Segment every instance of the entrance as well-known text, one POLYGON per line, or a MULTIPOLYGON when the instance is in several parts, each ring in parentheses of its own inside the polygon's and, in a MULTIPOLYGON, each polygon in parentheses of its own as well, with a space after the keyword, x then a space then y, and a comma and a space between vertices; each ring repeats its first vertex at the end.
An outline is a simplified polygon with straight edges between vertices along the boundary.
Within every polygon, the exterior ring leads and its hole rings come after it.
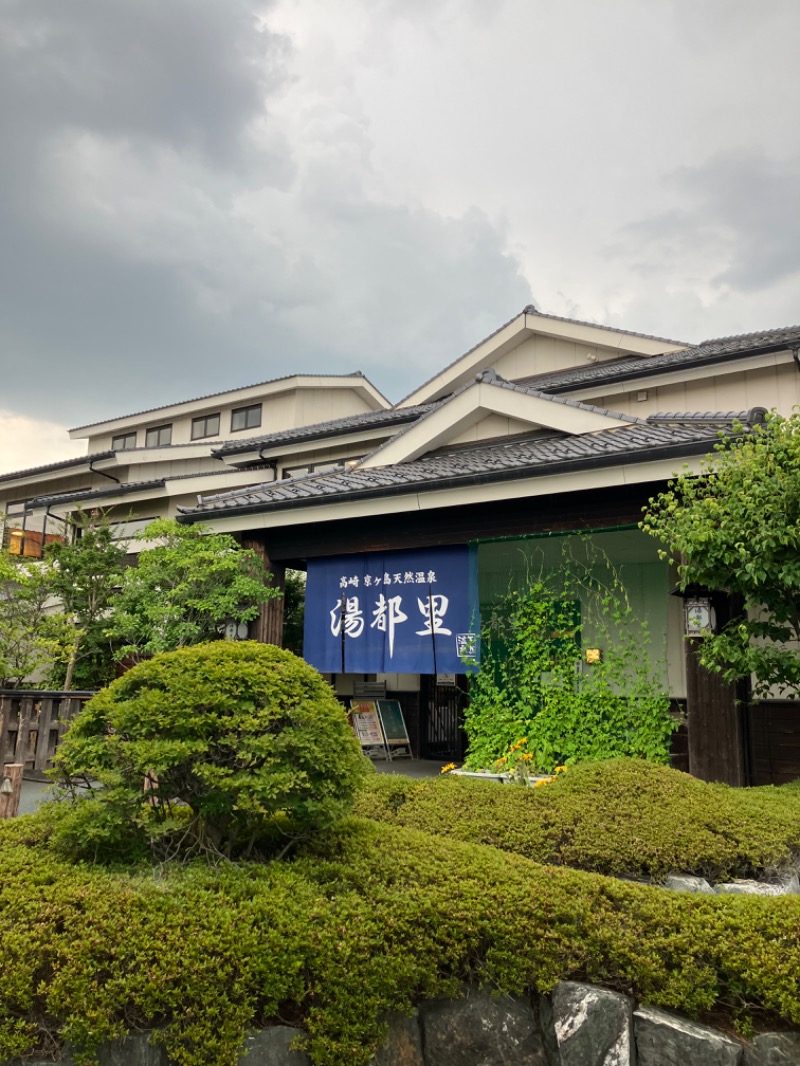
POLYGON ((437 684, 437 675, 421 675, 420 680, 420 758, 459 762, 463 760, 466 748, 466 735, 463 728, 463 714, 468 702, 467 677, 463 675, 455 675, 455 685, 437 684))

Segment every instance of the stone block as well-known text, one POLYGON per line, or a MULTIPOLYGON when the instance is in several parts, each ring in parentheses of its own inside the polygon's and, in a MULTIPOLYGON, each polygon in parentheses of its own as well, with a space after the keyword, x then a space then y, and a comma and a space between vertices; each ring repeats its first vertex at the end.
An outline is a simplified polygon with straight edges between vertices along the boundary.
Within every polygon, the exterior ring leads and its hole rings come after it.
POLYGON ((800 1034, 792 1033, 766 1033, 754 1038, 751 1046, 745 1048, 741 1066, 798 1066, 800 1062, 800 1034))
POLYGON ((426 1066, 548 1066, 534 1010, 526 999, 504 996, 493 996, 479 991, 462 1000, 436 1000, 420 1007, 420 1020, 426 1066))
POLYGON ((716 894, 725 894, 771 896, 779 896, 787 894, 787 890, 781 885, 768 884, 756 881, 740 879, 729 883, 717 884, 714 890, 716 894))
MULTIPOLYGON (((549 1009, 552 1013, 552 1026, 559 1057, 555 1061, 561 1066, 632 1066, 633 1034, 632 1022, 633 1002, 627 997, 605 989, 573 982, 561 982, 552 993, 549 1009)), ((543 1026, 547 1021, 548 1007, 543 1012, 543 1026)))
POLYGON ((239 1066, 311 1066, 311 1061, 306 1052, 292 1049, 291 1045, 294 1039, 303 1035, 299 1029, 286 1026, 275 1026, 248 1034, 245 1040, 238 1060, 239 1066))
POLYGON ((787 890, 782 884, 771 884, 750 880, 740 879, 732 882, 715 885, 715 893, 720 894, 738 894, 768 896, 779 896, 787 894, 787 890))
POLYGON ((638 1066, 740 1066, 744 1049, 740 1043, 715 1030, 661 1010, 642 1007, 634 1012, 634 1027, 638 1066))
MULTIPOLYGON (((150 1043, 150 1033, 131 1033, 125 1037, 104 1042, 98 1049, 97 1058, 98 1066, 168 1066, 168 1058, 164 1048, 150 1043)), ((62 1048, 59 1057, 55 1060, 26 1060, 24 1066, 74 1066, 74 1058, 70 1044, 66 1043, 62 1048)), ((3 1066, 23 1066, 22 1060, 15 1060, 10 1064, 3 1064, 3 1066)))
POLYGON ((539 1001, 539 1008, 540 1024, 547 1066, 561 1066, 561 1060, 555 1032, 552 1002, 552 996, 542 995, 539 1001))
POLYGON ((373 1060, 373 1066, 424 1066, 419 1020, 416 1010, 411 1017, 394 1013, 387 1019, 388 1025, 387 1038, 383 1046, 379 1048, 373 1060))
POLYGON ((98 1054, 98 1066, 167 1066, 168 1061, 165 1048, 151 1044, 148 1033, 134 1033, 120 1039, 106 1042, 100 1048, 98 1054))
POLYGON ((786 894, 800 894, 800 875, 796 872, 787 872, 779 876, 778 881, 786 894))
POLYGON ((714 890, 710 884, 706 879, 700 877, 688 875, 671 875, 666 877, 663 883, 663 887, 672 890, 694 893, 709 894, 713 894, 714 890))

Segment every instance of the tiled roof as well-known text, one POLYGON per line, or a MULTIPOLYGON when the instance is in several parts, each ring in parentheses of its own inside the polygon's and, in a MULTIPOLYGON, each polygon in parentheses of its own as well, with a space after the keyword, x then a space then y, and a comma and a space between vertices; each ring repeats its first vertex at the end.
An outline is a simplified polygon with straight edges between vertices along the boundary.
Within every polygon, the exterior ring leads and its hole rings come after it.
POLYGON ((633 462, 656 456, 678 456, 705 453, 717 439, 721 429, 730 428, 730 421, 721 414, 712 425, 684 423, 663 424, 639 421, 616 428, 578 436, 534 433, 525 438, 499 440, 429 455, 411 462, 370 469, 354 469, 287 480, 205 497, 197 507, 182 509, 185 520, 197 520, 208 514, 222 515, 227 512, 280 510, 298 506, 324 503, 334 498, 359 498, 411 491, 424 491, 442 487, 443 483, 475 484, 610 464, 622 461, 633 462))
POLYGON ((664 423, 679 424, 729 425, 738 422, 750 426, 764 422, 767 414, 767 409, 762 407, 755 407, 746 411, 730 412, 669 412, 653 414, 647 418, 647 422, 654 424, 664 423))
MULTIPOLYGON (((112 497, 162 487, 171 482, 198 479, 211 476, 215 478, 225 478, 226 476, 241 475, 241 470, 220 468, 212 471, 208 470, 134 482, 127 482, 112 486, 79 490, 57 494, 36 496, 30 499, 27 505, 36 507, 71 502, 78 504, 90 500, 112 497)), ((265 465, 253 469, 254 475, 260 470, 269 468, 265 465)))
POLYGON ((445 406, 463 393, 474 387, 476 383, 486 384, 544 400, 552 403, 570 407, 631 423, 639 421, 636 416, 625 414, 551 394, 535 388, 504 379, 492 368, 488 368, 476 374, 474 380, 468 382, 448 396, 437 402, 408 410, 420 410, 424 413, 388 440, 382 443, 364 458, 371 458, 390 446, 401 437, 413 430, 418 422, 422 421, 438 408, 445 406))
POLYGON ((476 375, 476 381, 489 384, 500 388, 507 389, 554 403, 597 414, 619 419, 626 422, 636 422, 641 421, 638 417, 610 410, 609 409, 551 394, 535 387, 504 379, 491 368, 489 368, 476 375))
POLYGON ((330 374, 326 373, 312 374, 290 374, 247 385, 238 386, 188 399, 178 400, 152 408, 130 413, 125 415, 112 416, 97 422, 74 427, 70 432, 86 429, 127 418, 138 417, 169 408, 182 406, 186 404, 215 399, 217 397, 277 383, 295 378, 304 379, 314 377, 339 378, 360 378, 366 381, 378 394, 383 396, 361 370, 346 374, 330 374))
POLYGON ((72 503, 79 504, 97 499, 119 496, 153 488, 161 488, 164 484, 164 479, 126 483, 95 489, 86 489, 54 494, 37 496, 26 502, 28 506, 33 507, 52 506, 63 503, 72 503))
POLYGON ((669 372, 673 369, 682 369, 721 362, 732 356, 743 356, 768 351, 777 351, 800 344, 800 325, 703 342, 699 345, 676 352, 646 357, 617 360, 517 379, 518 384, 537 387, 548 392, 568 391, 598 384, 606 384, 669 372))
POLYGON ((328 438, 375 427, 401 425, 416 420, 434 408, 437 404, 427 404, 403 409, 391 408, 387 410, 364 412, 320 423, 288 429, 235 442, 226 442, 211 452, 216 456, 234 455, 284 443, 297 443, 318 438, 328 438))
POLYGON ((690 342, 666 338, 641 332, 624 329, 614 326, 608 326, 599 323, 548 314, 537 310, 534 305, 529 305, 524 308, 525 313, 535 314, 539 317, 565 323, 595 328, 626 336, 632 336, 642 339, 659 341, 671 345, 680 345, 687 347, 690 342))
POLYGON ((0 483, 14 480, 42 473, 65 470, 73 466, 83 466, 93 461, 97 461, 114 457, 115 451, 105 451, 73 458, 22 470, 12 472, 0 475, 0 483))
POLYGON ((742 349, 755 348, 772 345, 781 342, 787 344, 796 343, 800 338, 800 326, 791 326, 717 338, 704 340, 699 346, 708 351, 717 351, 726 353, 742 349))

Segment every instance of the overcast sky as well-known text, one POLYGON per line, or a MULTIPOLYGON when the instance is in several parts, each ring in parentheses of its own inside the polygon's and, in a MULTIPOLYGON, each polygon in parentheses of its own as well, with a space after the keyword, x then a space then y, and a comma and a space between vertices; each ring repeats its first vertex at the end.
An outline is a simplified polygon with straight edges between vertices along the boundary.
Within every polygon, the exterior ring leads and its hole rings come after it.
POLYGON ((362 370, 394 401, 531 302, 544 311, 690 341, 800 322, 800 4, 795 0, 331 0, 135 0, 0 0, 0 470, 12 470, 78 453, 86 447, 66 441, 66 427, 293 372, 362 370))

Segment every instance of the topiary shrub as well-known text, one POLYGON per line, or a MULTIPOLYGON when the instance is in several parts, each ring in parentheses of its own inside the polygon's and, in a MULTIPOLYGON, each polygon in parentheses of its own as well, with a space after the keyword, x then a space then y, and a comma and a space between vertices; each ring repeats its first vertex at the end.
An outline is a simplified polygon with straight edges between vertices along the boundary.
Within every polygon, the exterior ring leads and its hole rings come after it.
POLYGON ((693 873, 713 878, 747 877, 799 862, 800 854, 800 792, 786 788, 740 789, 703 782, 671 768, 631 759, 577 765, 539 789, 447 776, 433 781, 376 775, 359 794, 354 813, 386 823, 520 854, 541 863, 570 866, 605 874, 657 878, 673 872, 693 873))
POLYGON ((54 820, 55 839, 71 853, 85 857, 128 860, 149 851, 162 859, 199 853, 230 858, 254 852, 275 855, 311 833, 329 827, 346 812, 368 764, 330 687, 313 668, 290 652, 254 642, 233 643, 220 641, 162 654, 130 670, 89 701, 73 723, 56 758, 54 775, 73 803, 54 820))

